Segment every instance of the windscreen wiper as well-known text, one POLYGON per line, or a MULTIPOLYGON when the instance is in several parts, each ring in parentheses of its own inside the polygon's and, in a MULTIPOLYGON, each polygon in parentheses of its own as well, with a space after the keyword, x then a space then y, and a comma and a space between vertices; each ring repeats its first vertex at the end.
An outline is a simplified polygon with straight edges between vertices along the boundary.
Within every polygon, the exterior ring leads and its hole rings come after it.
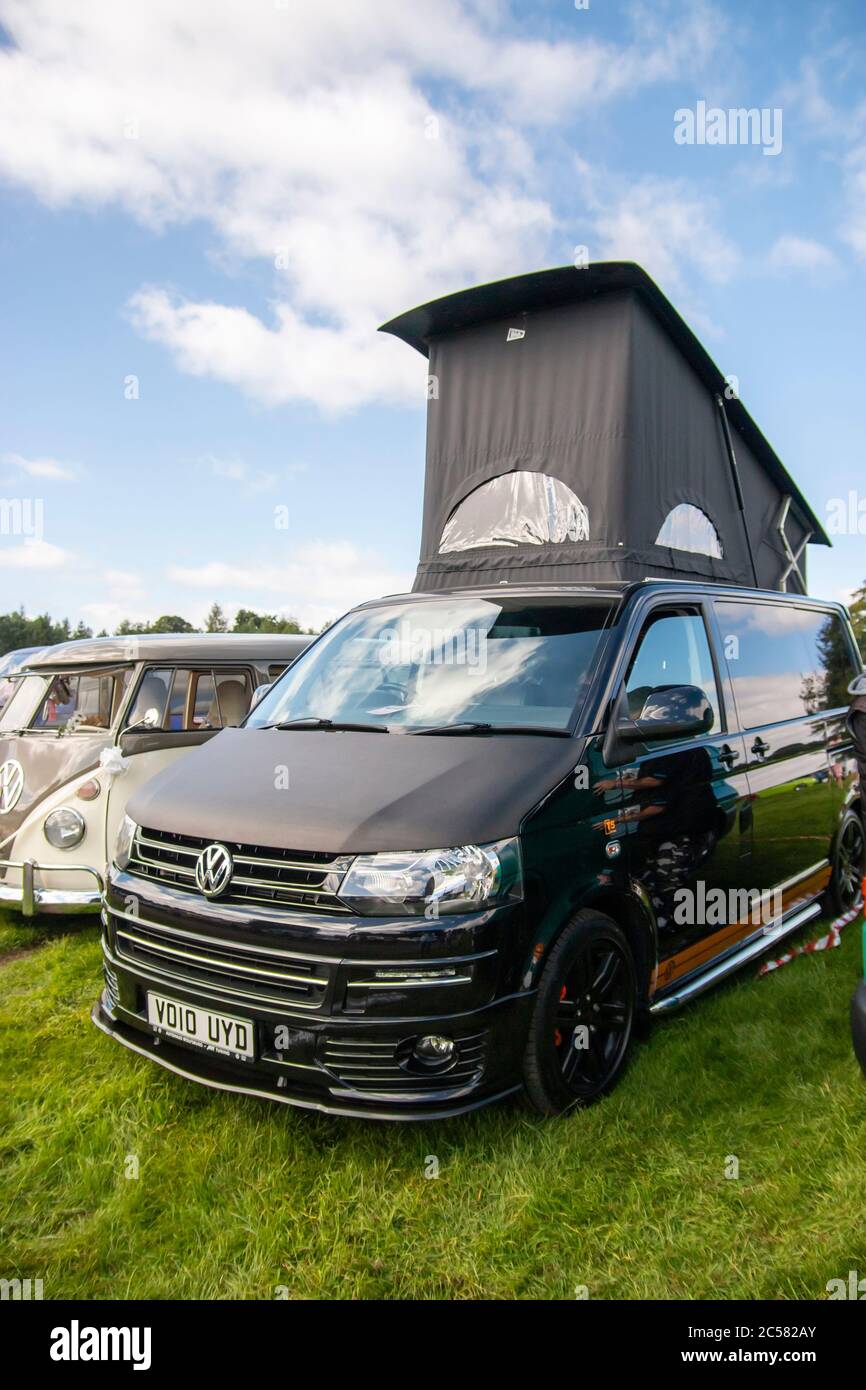
POLYGON ((326 718, 309 716, 279 722, 262 726, 267 729, 287 730, 294 729, 305 730, 303 729, 334 731, 354 731, 388 733, 386 725, 349 721, 336 721, 326 718))
POLYGON ((450 735, 501 734, 511 735, 522 734, 559 737, 570 737, 568 730, 534 725, 506 725, 483 722, 465 721, 424 727, 409 731, 414 735, 450 735))

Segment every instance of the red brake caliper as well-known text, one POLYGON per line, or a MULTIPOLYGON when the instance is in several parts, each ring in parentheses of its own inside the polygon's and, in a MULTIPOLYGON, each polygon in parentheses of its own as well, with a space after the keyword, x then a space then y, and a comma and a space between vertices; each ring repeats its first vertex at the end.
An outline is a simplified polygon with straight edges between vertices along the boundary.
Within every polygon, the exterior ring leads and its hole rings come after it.
MULTIPOLYGON (((556 1048, 562 1046, 562 1035, 560 1030, 557 1027, 554 1032, 554 1040, 556 1048)), ((563 985, 560 995, 560 1001, 566 998, 566 987, 563 985)))

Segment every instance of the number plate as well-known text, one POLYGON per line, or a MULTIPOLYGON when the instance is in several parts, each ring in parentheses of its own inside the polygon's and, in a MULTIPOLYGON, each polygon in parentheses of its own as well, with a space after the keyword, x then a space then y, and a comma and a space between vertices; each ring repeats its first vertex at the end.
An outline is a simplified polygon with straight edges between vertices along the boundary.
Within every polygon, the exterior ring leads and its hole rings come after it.
POLYGON ((254 1024, 250 1021, 182 1002, 155 993, 147 992, 147 1020, 155 1031, 194 1047, 246 1060, 255 1060, 254 1024))

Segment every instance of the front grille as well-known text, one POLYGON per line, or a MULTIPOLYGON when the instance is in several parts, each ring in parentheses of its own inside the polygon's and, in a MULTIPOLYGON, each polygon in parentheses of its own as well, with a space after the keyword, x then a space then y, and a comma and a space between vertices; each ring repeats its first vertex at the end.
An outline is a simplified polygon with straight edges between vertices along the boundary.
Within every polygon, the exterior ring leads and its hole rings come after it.
POLYGON ((199 995, 243 1005, 255 1005, 267 1011, 290 1008, 319 1009, 324 1002, 333 967, 321 961, 296 956, 273 948, 244 945, 129 920, 118 914, 113 922, 117 959, 169 988, 173 985, 192 989, 199 995))
MULTIPOLYGON (((224 841, 232 855, 234 867, 229 887, 219 898, 220 903, 260 903, 317 912, 345 914, 350 910, 336 897, 336 891, 351 859, 322 852, 303 852, 224 841)), ((195 865, 201 851, 213 842, 205 838, 182 835, 141 827, 136 834, 128 867, 131 874, 199 894, 195 879, 195 865)))
POLYGON ((370 1041, 360 1038, 329 1038, 324 1042, 320 1059, 325 1067, 344 1084, 358 1091, 388 1094, 462 1088, 478 1081, 483 1071, 486 1040, 486 1032, 455 1036, 459 1052, 458 1062, 447 1071, 432 1072, 409 1071, 404 1064, 393 1041, 370 1041))

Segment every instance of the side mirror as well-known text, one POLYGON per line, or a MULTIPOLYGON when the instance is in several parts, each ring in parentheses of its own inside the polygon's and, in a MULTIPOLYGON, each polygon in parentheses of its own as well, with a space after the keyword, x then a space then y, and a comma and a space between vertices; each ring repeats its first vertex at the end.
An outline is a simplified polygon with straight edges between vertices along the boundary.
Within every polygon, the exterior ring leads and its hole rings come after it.
POLYGON ((273 687, 273 682, 258 686, 253 693, 248 712, 250 712, 259 704, 262 699, 273 687))
POLYGON ((160 724, 160 715, 159 710, 155 707, 149 707, 144 713, 135 723, 128 726, 122 731, 124 733, 135 732, 157 728, 160 724))
POLYGON ((710 732, 714 722, 714 712, 704 691, 695 686, 658 687, 650 692, 637 719, 625 721, 617 730, 619 738, 627 742, 647 741, 690 737, 710 732))
POLYGON ((639 718, 633 719, 629 713, 627 695, 623 684, 612 703, 602 748, 602 757, 606 766, 612 768, 628 764, 636 755, 634 745, 660 740, 690 737, 710 732, 715 716, 704 691, 695 686, 680 686, 658 687, 647 694, 639 718))

